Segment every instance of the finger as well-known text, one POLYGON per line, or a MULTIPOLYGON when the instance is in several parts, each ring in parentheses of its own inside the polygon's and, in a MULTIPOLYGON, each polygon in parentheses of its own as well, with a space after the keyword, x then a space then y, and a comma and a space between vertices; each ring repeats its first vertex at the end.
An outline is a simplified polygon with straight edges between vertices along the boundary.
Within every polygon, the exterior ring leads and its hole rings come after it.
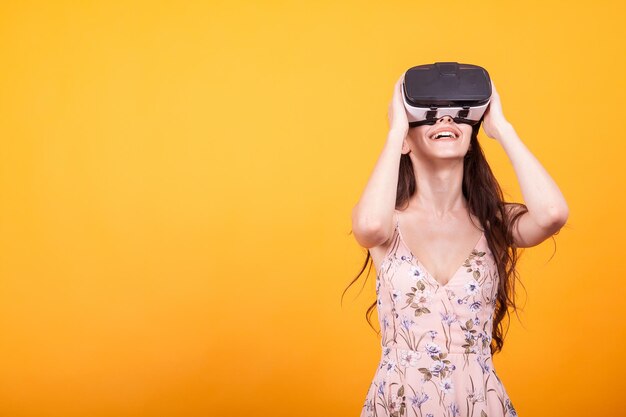
POLYGON ((395 94, 396 98, 400 103, 402 100, 402 93, 403 95, 402 88, 402 79, 401 79, 396 83, 395 90, 395 94))
POLYGON ((401 92, 402 88, 403 79, 402 78, 398 80, 396 84, 396 91, 401 92))
POLYGON ((491 82, 492 86, 492 90, 494 94, 498 94, 495 84, 493 81, 493 79, 491 82))
POLYGON ((397 87, 401 89, 402 85, 404 82, 404 78, 405 74, 403 72, 397 82, 397 87))

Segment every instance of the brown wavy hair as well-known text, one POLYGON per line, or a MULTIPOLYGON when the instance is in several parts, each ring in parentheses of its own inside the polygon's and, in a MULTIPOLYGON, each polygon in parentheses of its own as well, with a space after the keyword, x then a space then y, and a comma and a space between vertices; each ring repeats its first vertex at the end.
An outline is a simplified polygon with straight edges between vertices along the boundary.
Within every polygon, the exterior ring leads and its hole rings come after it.
MULTIPOLYGON (((520 255, 513 241, 512 230, 519 217, 528 211, 527 205, 519 203, 505 203, 502 191, 487 161, 478 141, 478 134, 481 122, 472 127, 471 145, 464 158, 462 193, 467 200, 469 209, 481 222, 489 247, 493 254, 497 265, 499 280, 493 326, 492 339, 490 346, 492 355, 502 350, 508 326, 505 331, 503 321, 505 316, 510 319, 509 309, 517 313, 518 307, 515 302, 515 281, 520 279, 515 267, 520 255), (513 205, 513 210, 508 211, 505 205, 513 205)), ((408 154, 402 154, 400 162, 395 208, 399 209, 407 205, 410 198, 417 190, 413 166, 408 154)), ((367 282, 373 263, 368 249, 364 264, 360 272, 344 290, 341 300, 350 286, 356 282, 369 264, 369 268, 363 286, 367 282)), ((371 316, 378 302, 374 301, 365 312, 366 319, 372 328, 371 316)))

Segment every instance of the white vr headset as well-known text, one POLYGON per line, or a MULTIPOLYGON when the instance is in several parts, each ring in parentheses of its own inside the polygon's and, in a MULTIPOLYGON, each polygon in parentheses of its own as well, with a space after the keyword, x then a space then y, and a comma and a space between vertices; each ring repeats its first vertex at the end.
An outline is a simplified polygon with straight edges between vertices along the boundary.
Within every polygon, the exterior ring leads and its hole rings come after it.
POLYGON ((453 62, 436 62, 436 63, 417 66, 411 68, 405 72, 403 87, 403 99, 410 127, 427 124, 432 125, 443 116, 451 116, 456 123, 479 124, 489 104, 492 92, 492 87, 488 72, 480 66, 453 62))

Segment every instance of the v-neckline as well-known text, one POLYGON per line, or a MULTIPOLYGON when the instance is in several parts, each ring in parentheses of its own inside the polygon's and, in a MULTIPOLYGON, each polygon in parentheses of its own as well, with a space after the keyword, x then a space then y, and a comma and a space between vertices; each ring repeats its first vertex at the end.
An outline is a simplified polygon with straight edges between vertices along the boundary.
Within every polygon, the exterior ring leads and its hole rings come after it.
POLYGON ((484 231, 482 231, 480 237, 468 255, 463 261, 459 267, 454 271, 453 275, 449 278, 445 284, 440 283, 425 267, 419 259, 413 252, 404 239, 401 232, 399 222, 399 218, 396 212, 396 227, 400 241, 409 253, 416 264, 425 274, 429 278, 440 287, 445 289, 452 281, 477 249, 480 244, 485 236, 484 231))

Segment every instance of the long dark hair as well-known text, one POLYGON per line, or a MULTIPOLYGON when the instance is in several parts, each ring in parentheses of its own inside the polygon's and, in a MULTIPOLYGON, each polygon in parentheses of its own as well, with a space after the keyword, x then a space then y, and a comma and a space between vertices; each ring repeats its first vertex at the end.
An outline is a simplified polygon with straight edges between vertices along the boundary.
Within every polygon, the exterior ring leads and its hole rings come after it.
MULTIPOLYGON (((510 319, 510 308, 517 313, 518 307, 515 302, 515 281, 520 279, 515 267, 519 258, 518 249, 514 244, 512 234, 513 227, 521 215, 528 212, 526 205, 519 203, 505 203, 502 191, 487 161, 478 141, 478 134, 481 122, 472 127, 470 148, 464 158, 462 193, 467 200, 469 210, 481 221, 489 247, 493 254, 497 265, 499 280, 490 349, 493 355, 502 350, 506 333, 503 323, 505 315, 510 319), (517 206, 509 213, 504 204, 513 204, 517 206)), ((410 198, 417 190, 413 166, 408 154, 402 154, 400 161, 395 209, 406 207, 410 198)), ((362 269, 342 293, 342 299, 349 287, 358 280, 369 264, 365 282, 372 268, 371 256, 369 250, 362 269)), ((365 314, 367 321, 372 328, 371 316, 378 302, 374 301, 365 314)))

